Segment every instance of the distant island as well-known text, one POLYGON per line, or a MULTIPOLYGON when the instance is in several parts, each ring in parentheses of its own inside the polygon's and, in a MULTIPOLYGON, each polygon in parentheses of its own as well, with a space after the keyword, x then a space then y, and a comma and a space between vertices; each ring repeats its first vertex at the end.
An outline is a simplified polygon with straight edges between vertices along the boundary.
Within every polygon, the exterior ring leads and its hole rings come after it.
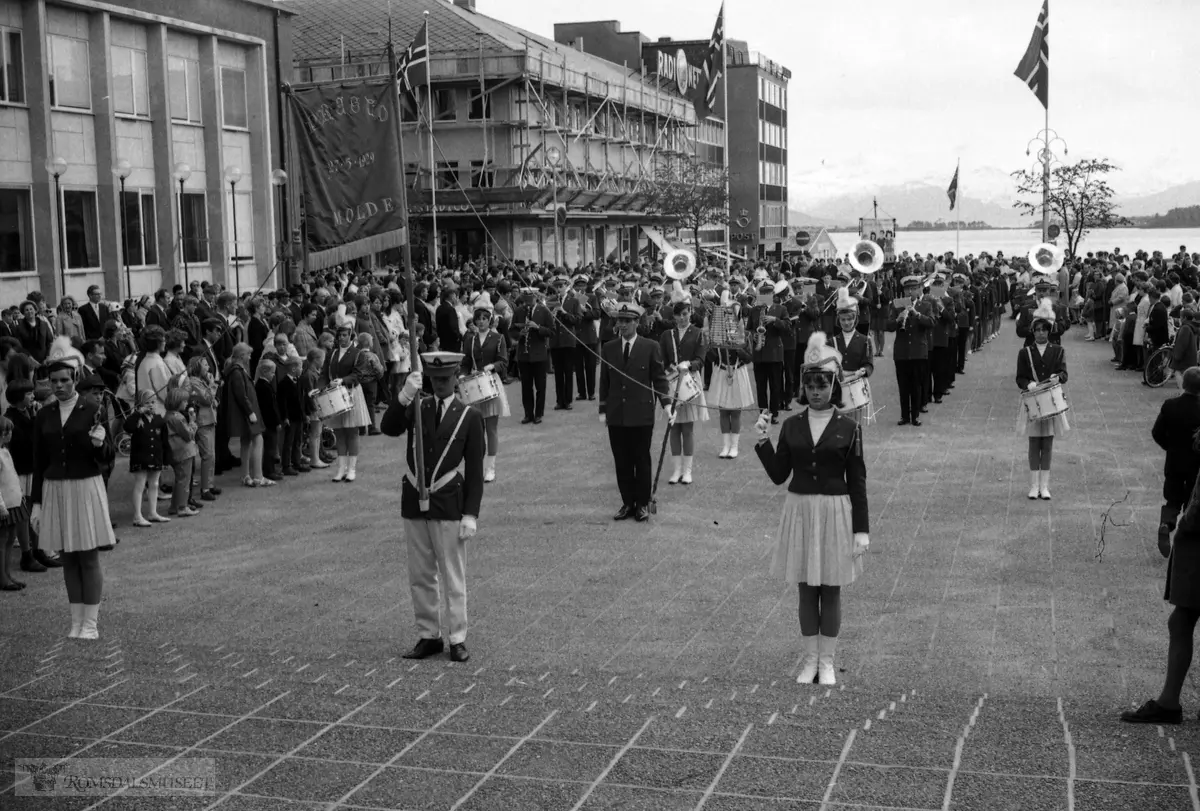
POLYGON ((1156 214, 1152 216, 1132 217, 1130 218, 1137 227, 1149 229, 1172 228, 1185 228, 1200 227, 1200 205, 1170 209, 1165 215, 1156 214))
POLYGON ((941 220, 932 222, 917 220, 910 223, 902 229, 909 231, 946 231, 959 229, 964 230, 996 230, 994 227, 983 221, 954 221, 948 222, 941 220))

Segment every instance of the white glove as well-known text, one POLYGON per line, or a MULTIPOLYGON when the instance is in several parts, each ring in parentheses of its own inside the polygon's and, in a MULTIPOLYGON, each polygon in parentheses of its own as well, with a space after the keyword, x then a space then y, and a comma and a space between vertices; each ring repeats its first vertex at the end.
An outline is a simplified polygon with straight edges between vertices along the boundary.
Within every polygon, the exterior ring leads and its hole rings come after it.
POLYGON ((1051 375, 1049 379, 1052 384, 1058 384, 1060 381, 1059 377, 1057 373, 1051 375))
POLYGON ((677 368, 680 372, 688 371, 690 367, 690 363, 687 361, 682 361, 678 363, 677 368))
POLYGON ((868 533, 854 533, 854 556, 859 557, 868 551, 870 543, 868 533))
POLYGON ((98 447, 102 446, 106 437, 106 430, 103 425, 96 424, 92 428, 89 432, 93 446, 98 447))
POLYGON ((423 376, 421 372, 414 371, 407 376, 405 383, 398 398, 400 404, 406 406, 412 402, 416 397, 420 390, 423 376))
POLYGON ((667 405, 664 409, 667 419, 668 426, 673 425, 677 416, 677 409, 672 405, 667 405))
POLYGON ((31 527, 35 533, 40 533, 40 524, 42 513, 42 507, 39 503, 32 506, 29 519, 31 527))
POLYGON ((1026 391, 1033 391, 1038 385, 1036 381, 1031 381, 1027 386, 1026 391))
POLYGON ((494 364, 487 364, 482 370, 489 373, 494 371, 494 364))
POLYGON ((767 412, 762 412, 754 425, 760 441, 769 439, 770 433, 770 427, 769 418, 767 412))
POLYGON ((475 536, 477 529, 477 517, 464 514, 460 522, 459 539, 465 539, 470 538, 475 536))

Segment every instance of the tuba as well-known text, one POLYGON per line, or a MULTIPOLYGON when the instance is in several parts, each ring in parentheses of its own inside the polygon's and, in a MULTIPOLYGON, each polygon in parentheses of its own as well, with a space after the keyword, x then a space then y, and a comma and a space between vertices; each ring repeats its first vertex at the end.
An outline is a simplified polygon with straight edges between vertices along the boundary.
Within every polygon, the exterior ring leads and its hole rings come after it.
POLYGON ((1033 270, 1045 274, 1057 272, 1065 262, 1065 253, 1063 249, 1051 243, 1042 243, 1031 248, 1028 255, 1028 259, 1033 270))
POLYGON ((882 269, 885 259, 884 251, 878 244, 870 240, 860 240, 854 247, 849 256, 849 262, 854 269, 864 274, 872 274, 882 269))

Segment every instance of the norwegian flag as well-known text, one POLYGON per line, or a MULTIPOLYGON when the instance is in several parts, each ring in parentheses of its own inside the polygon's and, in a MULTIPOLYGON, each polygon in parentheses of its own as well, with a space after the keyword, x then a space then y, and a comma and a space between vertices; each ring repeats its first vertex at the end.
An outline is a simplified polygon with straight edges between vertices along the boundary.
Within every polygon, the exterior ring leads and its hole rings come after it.
POLYGON ((415 88, 427 83, 428 75, 429 53, 428 42, 428 23, 425 22, 414 39, 402 55, 397 66, 397 73, 396 77, 399 85, 411 95, 415 96, 415 88))
POLYGON ((699 118, 705 118, 715 109, 719 79, 724 75, 725 67, 724 4, 722 3, 715 26, 705 57, 703 67, 703 81, 696 89, 694 97, 694 105, 699 118))
POLYGON ((1041 102, 1044 108, 1048 108, 1049 75, 1048 70, 1048 33, 1049 29, 1048 18, 1048 0, 1044 0, 1043 8, 1038 18, 1031 40, 1025 53, 1014 74, 1029 86, 1041 102))
POLYGON ((952 212, 955 208, 957 199, 958 189, 959 168, 956 165, 956 170, 947 191, 950 204, 950 209, 952 212))

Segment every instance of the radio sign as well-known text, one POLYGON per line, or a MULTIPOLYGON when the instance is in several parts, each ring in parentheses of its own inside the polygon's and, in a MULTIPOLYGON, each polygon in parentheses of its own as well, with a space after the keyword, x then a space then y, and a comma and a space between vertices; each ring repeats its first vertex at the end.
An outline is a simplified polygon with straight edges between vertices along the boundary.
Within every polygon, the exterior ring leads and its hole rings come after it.
POLYGON ((700 69, 690 65, 683 49, 679 49, 674 55, 670 54, 664 51, 657 51, 657 58, 656 73, 664 79, 675 81, 681 93, 686 95, 689 89, 698 85, 701 73, 700 69))

